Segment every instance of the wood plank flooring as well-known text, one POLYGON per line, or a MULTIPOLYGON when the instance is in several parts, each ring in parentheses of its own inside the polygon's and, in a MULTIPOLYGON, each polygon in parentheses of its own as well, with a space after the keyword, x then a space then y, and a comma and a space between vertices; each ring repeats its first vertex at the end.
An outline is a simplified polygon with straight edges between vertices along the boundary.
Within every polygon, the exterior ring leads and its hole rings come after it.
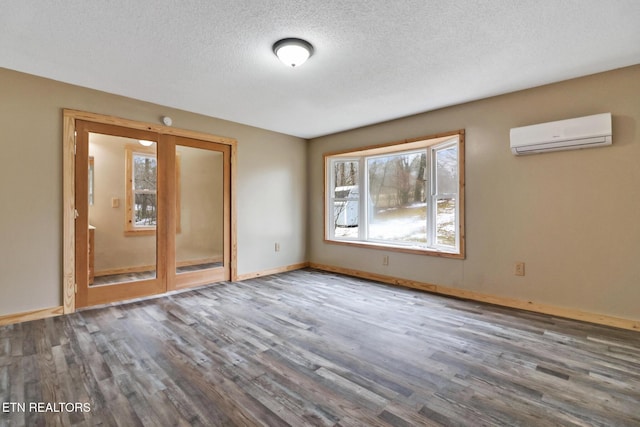
POLYGON ((70 315, 0 327, 0 426, 76 425, 81 426, 465 426, 640 426, 640 333, 616 329, 449 298, 313 270, 302 270, 235 283, 222 283, 167 296, 102 307, 70 315), (91 412, 69 411, 63 405, 45 412, 28 410, 30 402, 89 403, 91 412), (8 410, 7 403, 23 403, 26 410, 8 410))

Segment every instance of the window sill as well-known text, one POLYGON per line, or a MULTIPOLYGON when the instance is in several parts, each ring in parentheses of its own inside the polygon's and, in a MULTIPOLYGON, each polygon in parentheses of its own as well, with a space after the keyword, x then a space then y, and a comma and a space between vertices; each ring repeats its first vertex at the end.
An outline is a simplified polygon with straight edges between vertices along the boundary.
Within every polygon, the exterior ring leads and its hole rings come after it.
POLYGON ((369 242, 359 241, 337 240, 324 238, 324 243, 373 249, 383 250, 393 252, 397 252, 422 255, 456 259, 465 259, 464 249, 459 252, 449 252, 441 251, 430 248, 420 249, 422 248, 409 247, 369 242))

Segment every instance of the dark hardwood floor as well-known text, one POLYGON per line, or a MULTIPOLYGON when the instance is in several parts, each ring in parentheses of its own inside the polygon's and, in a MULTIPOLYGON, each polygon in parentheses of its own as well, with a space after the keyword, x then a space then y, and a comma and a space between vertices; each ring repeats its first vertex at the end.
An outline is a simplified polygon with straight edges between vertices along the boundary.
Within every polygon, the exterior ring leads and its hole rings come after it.
POLYGON ((0 426, 76 425, 143 426, 325 425, 330 426, 640 426, 640 332, 626 331, 455 299, 312 270, 303 270, 236 283, 223 283, 157 298, 95 308, 70 315, 0 327, 0 417, 0 426), (46 413, 30 409, 31 402, 61 403, 46 413), (70 411, 67 403, 89 403, 90 412, 70 411), (25 410, 7 406, 23 402, 25 410))

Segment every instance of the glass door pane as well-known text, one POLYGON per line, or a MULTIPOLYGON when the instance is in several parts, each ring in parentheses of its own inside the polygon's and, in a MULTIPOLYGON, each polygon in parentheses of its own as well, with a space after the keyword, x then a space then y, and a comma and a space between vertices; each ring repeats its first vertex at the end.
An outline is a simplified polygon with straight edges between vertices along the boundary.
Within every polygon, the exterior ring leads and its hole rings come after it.
POLYGON ((89 155, 91 159, 89 181, 90 202, 88 211, 89 221, 89 286, 94 287, 154 279, 157 277, 157 194, 158 162, 155 142, 89 132, 89 155))
POLYGON ((225 183, 224 156, 222 152, 190 146, 176 145, 176 196, 177 200, 175 249, 176 274, 180 275, 191 272, 224 267, 225 221, 225 183))

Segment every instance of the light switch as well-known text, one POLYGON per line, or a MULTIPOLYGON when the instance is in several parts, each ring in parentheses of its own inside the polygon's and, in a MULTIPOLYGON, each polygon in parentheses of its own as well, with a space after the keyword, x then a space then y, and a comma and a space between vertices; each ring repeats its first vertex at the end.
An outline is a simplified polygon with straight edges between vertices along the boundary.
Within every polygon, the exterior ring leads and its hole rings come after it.
POLYGON ((120 206, 120 202, 119 198, 115 198, 115 197, 111 199, 111 204, 112 208, 118 208, 120 206))

